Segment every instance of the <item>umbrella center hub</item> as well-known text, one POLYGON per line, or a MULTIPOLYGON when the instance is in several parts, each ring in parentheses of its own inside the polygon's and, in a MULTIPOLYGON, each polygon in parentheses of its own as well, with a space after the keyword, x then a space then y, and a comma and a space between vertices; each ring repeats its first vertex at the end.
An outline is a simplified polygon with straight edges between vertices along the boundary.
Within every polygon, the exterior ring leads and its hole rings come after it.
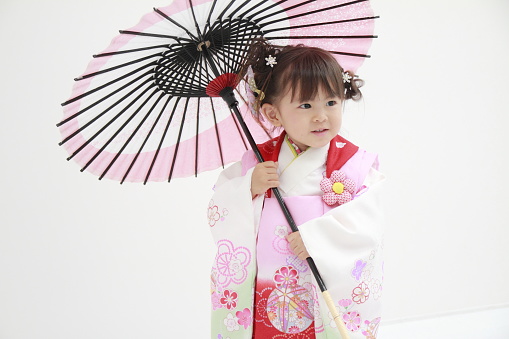
POLYGON ((239 18, 229 18, 225 20, 218 20, 207 30, 203 32, 200 40, 192 41, 184 39, 172 42, 157 61, 154 69, 153 82, 162 91, 173 96, 190 97, 208 97, 206 90, 208 84, 217 77, 212 70, 216 68, 222 74, 230 73, 238 74, 252 41, 263 36, 260 26, 250 20, 239 18), (203 57, 206 49, 207 57, 203 57))
POLYGON ((203 52, 203 47, 204 45, 207 49, 210 48, 211 43, 207 39, 207 41, 202 42, 198 44, 197 49, 197 50, 201 52, 202 50, 203 52))

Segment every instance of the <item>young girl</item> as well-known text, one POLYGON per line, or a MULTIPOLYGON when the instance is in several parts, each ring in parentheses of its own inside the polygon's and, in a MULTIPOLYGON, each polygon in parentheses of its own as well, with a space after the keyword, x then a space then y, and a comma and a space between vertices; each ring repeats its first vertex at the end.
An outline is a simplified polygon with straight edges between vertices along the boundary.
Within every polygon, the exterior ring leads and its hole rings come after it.
POLYGON ((248 150, 241 161, 224 170, 217 181, 214 195, 209 206, 209 223, 218 249, 211 275, 212 319, 212 339, 261 338, 341 338, 337 330, 305 259, 312 256, 352 338, 375 338, 380 320, 380 299, 382 288, 381 228, 377 193, 383 177, 377 170, 377 156, 360 149, 339 135, 344 100, 361 98, 359 87, 362 81, 345 72, 331 54, 321 49, 302 46, 275 47, 265 42, 258 42, 252 48, 245 66, 253 113, 264 123, 270 123, 280 135, 258 147, 265 161, 258 164, 253 152, 248 150), (300 231, 292 234, 275 198, 270 195, 271 187, 278 187, 300 231))

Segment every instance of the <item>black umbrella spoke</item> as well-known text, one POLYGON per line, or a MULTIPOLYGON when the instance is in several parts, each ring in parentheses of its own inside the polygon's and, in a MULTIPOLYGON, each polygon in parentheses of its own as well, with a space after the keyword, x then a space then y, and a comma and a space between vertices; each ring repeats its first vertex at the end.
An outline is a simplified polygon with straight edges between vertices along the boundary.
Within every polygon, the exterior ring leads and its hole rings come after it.
MULTIPOLYGON (((176 97, 176 102, 174 103, 173 108, 167 123, 166 124, 165 129, 162 135, 155 153, 150 166, 147 172, 144 182, 144 184, 146 184, 149 178, 154 166, 159 154, 162 147, 162 145, 166 137, 166 135, 173 120, 174 115, 180 101, 181 97, 176 97)), ((162 113, 165 109, 170 100, 174 97, 170 96, 163 109, 161 112, 162 113)))
POLYGON ((258 12, 257 12, 248 17, 249 20, 252 16, 253 16, 257 15, 259 12, 265 11, 273 7, 278 5, 283 2, 287 1, 289 0, 283 0, 273 4, 270 6, 262 9, 263 10, 259 10, 260 9, 260 8, 263 4, 267 3, 268 0, 264 0, 255 4, 251 7, 242 13, 237 16, 240 18, 246 18, 246 16, 250 13, 255 10, 258 10, 260 11, 258 12))
MULTIPOLYGON (((170 96, 160 111, 151 127, 144 140, 133 159, 125 173, 120 183, 122 184, 125 180, 129 174, 149 139, 158 123, 168 104, 172 98, 171 96, 170 96)), ((151 111, 155 108, 157 104, 166 94, 162 93, 161 92, 161 96, 157 99, 157 101, 153 106, 151 110, 151 111)), ((145 116, 148 117, 148 114, 145 116)), ((141 127, 141 123, 139 126, 141 127)))
POLYGON ((350 56, 357 57, 369 58, 372 56, 365 54, 351 53, 347 52, 335 51, 329 51, 330 53, 340 55, 350 56))
POLYGON ((212 15, 215 10, 216 4, 217 4, 217 0, 213 0, 208 16, 207 21, 206 19, 206 24, 204 28, 204 35, 211 27, 210 23, 212 16, 212 15))
MULTIPOLYGON (((286 8, 282 9, 278 11, 275 11, 264 16, 259 18, 254 19, 255 17, 256 16, 252 16, 248 19, 252 20, 258 24, 262 26, 266 26, 265 25, 260 23, 260 21, 262 21, 268 18, 273 17, 280 14, 285 14, 289 11, 299 7, 304 6, 311 3, 316 2, 316 0, 309 0, 286 8)), ((267 12, 265 10, 264 11, 260 11, 259 14, 267 12)))
MULTIPOLYGON (((379 18, 379 16, 373 16, 369 17, 366 17, 350 19, 341 20, 328 22, 323 22, 310 24, 296 25, 292 25, 291 29, 307 28, 311 27, 324 26, 334 24, 348 23, 351 22, 364 21, 371 20, 379 18)), ((265 34, 269 34, 278 31, 284 30, 288 30, 290 28, 288 27, 279 27, 281 28, 276 28, 267 30, 263 30, 265 34)), ((283 20, 276 20, 271 22, 270 23, 278 22, 283 20)), ((285 20, 287 19, 282 19, 285 20)))
POLYGON ((203 36, 198 22, 196 18, 196 15, 194 10, 194 6, 192 2, 192 0, 188 0, 190 6, 189 7, 190 10, 193 18, 196 30, 198 35, 198 39, 197 40, 201 42, 202 40, 203 42, 203 36))
POLYGON ((222 20, 226 13, 236 1, 237 0, 231 0, 228 4, 219 15, 216 20, 222 20))
MULTIPOLYGON (((143 74, 129 82, 109 93, 103 97, 95 101, 90 105, 84 108, 65 119, 56 125, 59 127, 72 120, 92 108, 108 99, 123 90, 132 85, 136 83, 143 78, 152 73, 152 70, 143 74)), ((150 79, 145 79, 144 83, 150 82, 150 79)), ((63 104, 62 105, 66 104, 67 102, 63 104)), ((63 144, 64 142, 59 143, 63 144)))
POLYGON ((236 13, 237 13, 248 4, 252 0, 247 0, 242 3, 236 8, 229 13, 228 16, 229 18, 233 18, 236 13))
POLYGON ((163 12, 156 8, 154 8, 154 11, 161 16, 167 20, 171 23, 180 28, 193 40, 199 40, 197 37, 184 26, 179 23, 167 15, 163 12))
MULTIPOLYGON (((152 106, 147 112, 143 118, 120 149, 104 171, 99 178, 100 181, 107 173, 123 152, 128 145, 132 140, 136 134, 140 129, 147 119, 152 113, 154 109, 159 102, 165 94, 161 92, 159 96, 155 102, 152 106)), ((145 103, 149 101, 156 92, 155 90, 146 101, 132 116, 133 118, 145 104, 145 103)))
MULTIPOLYGON (((62 145, 80 133, 93 123, 96 121, 115 107, 135 93, 145 85, 152 81, 149 79, 147 79, 141 83, 135 88, 114 103, 97 115, 91 120, 69 135, 63 140, 58 145, 62 145)), ((81 114, 90 108, 96 105, 96 102, 85 109, 75 114, 64 121, 65 122, 72 119, 81 114)))
MULTIPOLYGON (((82 169, 82 171, 92 164, 97 158, 108 146, 122 131, 132 120, 145 106, 158 91, 156 88, 152 92, 124 122, 94 155, 87 163, 82 169)), ((103 172, 99 178, 100 181, 111 167, 131 140, 133 135, 129 138, 107 167, 103 172)), ((141 93, 145 94, 146 92, 141 93)))
POLYGON ((212 113, 214 121, 214 126, 216 134, 217 143, 219 151, 221 163, 221 164, 224 169, 224 160, 223 156, 221 143, 220 139, 218 126, 217 121, 213 98, 209 97, 212 110, 212 113))
POLYGON ((231 108, 230 107, 230 112, 232 116, 232 118, 234 122, 238 132, 241 140, 243 143, 246 150, 248 149, 244 134, 241 130, 241 126, 240 128, 239 123, 237 120, 237 116, 236 118, 235 114, 231 108))
MULTIPOLYGON (((162 54, 161 52, 159 53, 147 56, 124 63, 119 65, 104 69, 91 73, 81 76, 75 79, 75 81, 80 81, 97 75, 102 74, 120 69, 121 68, 133 65, 137 63, 139 63, 152 58, 160 57, 162 54)), ((149 64, 145 64, 145 66, 150 65, 152 64, 150 62, 149 64)))
POLYGON ((197 177, 198 173, 198 161, 199 141, 199 128, 200 116, 199 112, 200 106, 200 97, 198 97, 197 100, 196 119, 196 124, 195 143, 195 177, 197 177))
POLYGON ((204 81, 201 77, 191 76, 193 74, 192 70, 193 64, 189 63, 179 62, 172 63, 170 59, 167 63, 166 61, 161 61, 160 66, 156 70, 156 75, 155 80, 159 88, 163 91, 170 94, 179 94, 187 96, 190 95, 196 96, 197 95, 204 94, 204 87, 209 83, 204 81))
MULTIPOLYGON (((150 89, 154 86, 150 85, 145 89, 144 89, 142 93, 128 103, 128 105, 124 108, 112 118, 98 131, 83 144, 77 149, 76 149, 68 159, 69 160, 71 159, 79 153, 99 135, 122 115, 138 100, 150 89)), ((113 106, 109 106, 111 107, 104 111, 86 124, 84 125, 75 132, 68 137, 64 142, 76 135, 77 133, 82 131, 96 121, 106 113, 113 106)), ((121 101, 117 101, 114 105, 118 104, 121 101)), ((122 100, 126 98, 131 96, 125 96, 122 100)))
POLYGON ((371 35, 357 35, 335 36, 321 36, 315 35, 317 36, 282 36, 268 37, 264 37, 268 40, 272 40, 291 39, 307 39, 311 40, 316 39, 370 39, 377 38, 377 36, 371 35))
POLYGON ((193 44, 194 40, 182 37, 174 36, 170 35, 153 33, 125 30, 121 30, 119 31, 121 34, 132 35, 159 38, 167 39, 171 39, 177 41, 178 41, 182 40, 193 44))
POLYGON ((163 44, 161 45, 156 45, 145 47, 130 49, 126 50, 122 50, 111 52, 107 52, 93 55, 94 58, 97 58, 110 56, 123 54, 140 52, 143 51, 152 50, 150 49, 167 48, 169 44, 163 44))
POLYGON ((172 178, 173 173, 179 148, 183 130, 185 123, 185 119, 190 98, 186 98, 185 106, 183 112, 182 118, 178 135, 173 156, 171 167, 168 179, 168 182, 170 182, 172 178))
MULTIPOLYGON (((114 84, 131 76, 150 67, 151 68, 157 63, 155 61, 148 64, 142 66, 130 72, 123 74, 117 78, 114 79, 104 84, 83 93, 77 96, 72 98, 61 104, 63 106, 65 106, 76 101, 103 89, 114 84)), ((149 74, 153 73, 151 69, 137 78, 131 81, 129 84, 133 83, 145 76, 149 74)))
MULTIPOLYGON (((307 11, 297 14, 286 17, 282 19, 272 21, 263 23, 263 27, 271 24, 277 22, 284 20, 289 20, 297 18, 324 12, 327 11, 343 7, 345 7, 353 5, 364 2, 368 1, 370 0, 357 0, 349 2, 348 2, 332 6, 311 11, 307 11)), ((292 8, 293 10, 293 5, 292 8)))

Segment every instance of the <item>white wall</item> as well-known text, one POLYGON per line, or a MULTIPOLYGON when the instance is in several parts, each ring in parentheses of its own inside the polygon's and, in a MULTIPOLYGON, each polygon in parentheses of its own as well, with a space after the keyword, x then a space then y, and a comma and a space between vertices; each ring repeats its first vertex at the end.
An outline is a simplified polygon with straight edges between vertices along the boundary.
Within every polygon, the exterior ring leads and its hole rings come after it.
MULTIPOLYGON (((169 2, 161 0, 146 1, 2 0, 0 7, 0 60, 2 192, 0 232, 0 339, 159 338, 206 338, 208 333, 208 273, 214 250, 205 217, 206 207, 217 171, 167 184, 132 185, 98 180, 90 174, 80 173, 75 163, 67 163, 65 151, 57 146, 60 134, 55 126, 62 114, 60 104, 70 93, 73 78, 84 70, 92 54, 104 49, 119 30, 133 26, 143 14, 169 2)), ((505 130, 509 125, 507 102, 509 68, 506 61, 509 54, 509 3, 504 0, 397 1, 389 0, 372 3, 380 18, 376 28, 380 37, 371 48, 372 57, 359 71, 366 82, 364 103, 348 107, 345 133, 364 147, 380 153, 382 168, 389 178, 386 202, 388 221, 386 241, 385 318, 390 320, 509 303, 509 265, 505 264, 509 251, 505 243, 509 237, 507 161, 509 138, 505 130)))

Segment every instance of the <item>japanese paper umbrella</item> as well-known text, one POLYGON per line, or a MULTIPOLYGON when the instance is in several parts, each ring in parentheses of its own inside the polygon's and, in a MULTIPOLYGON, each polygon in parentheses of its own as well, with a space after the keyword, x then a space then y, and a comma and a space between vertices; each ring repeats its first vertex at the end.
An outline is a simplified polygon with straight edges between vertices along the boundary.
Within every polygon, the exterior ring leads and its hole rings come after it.
MULTIPOLYGON (((61 142, 73 160, 86 170, 102 178, 133 182, 163 181, 197 174, 239 160, 246 149, 253 148, 259 161, 263 160, 255 145, 270 138, 253 119, 244 99, 244 86, 238 86, 237 75, 253 39, 264 38, 278 45, 301 44, 323 48, 333 53, 345 69, 355 72, 366 57, 373 35, 373 14, 368 0, 310 0, 306 1, 286 0, 176 0, 169 6, 157 9, 143 17, 137 25, 121 32, 104 51, 94 56, 84 73, 76 79, 70 99, 63 103, 65 116, 58 125, 63 138, 61 142), (234 92, 241 98, 239 104, 234 92)), ((324 295, 345 339, 347 333, 330 296, 324 295)), ((292 229, 296 232, 297 228, 282 199, 280 192, 276 189, 274 193, 280 203, 292 229)), ((310 257, 308 261, 322 291, 327 291, 310 257)))

